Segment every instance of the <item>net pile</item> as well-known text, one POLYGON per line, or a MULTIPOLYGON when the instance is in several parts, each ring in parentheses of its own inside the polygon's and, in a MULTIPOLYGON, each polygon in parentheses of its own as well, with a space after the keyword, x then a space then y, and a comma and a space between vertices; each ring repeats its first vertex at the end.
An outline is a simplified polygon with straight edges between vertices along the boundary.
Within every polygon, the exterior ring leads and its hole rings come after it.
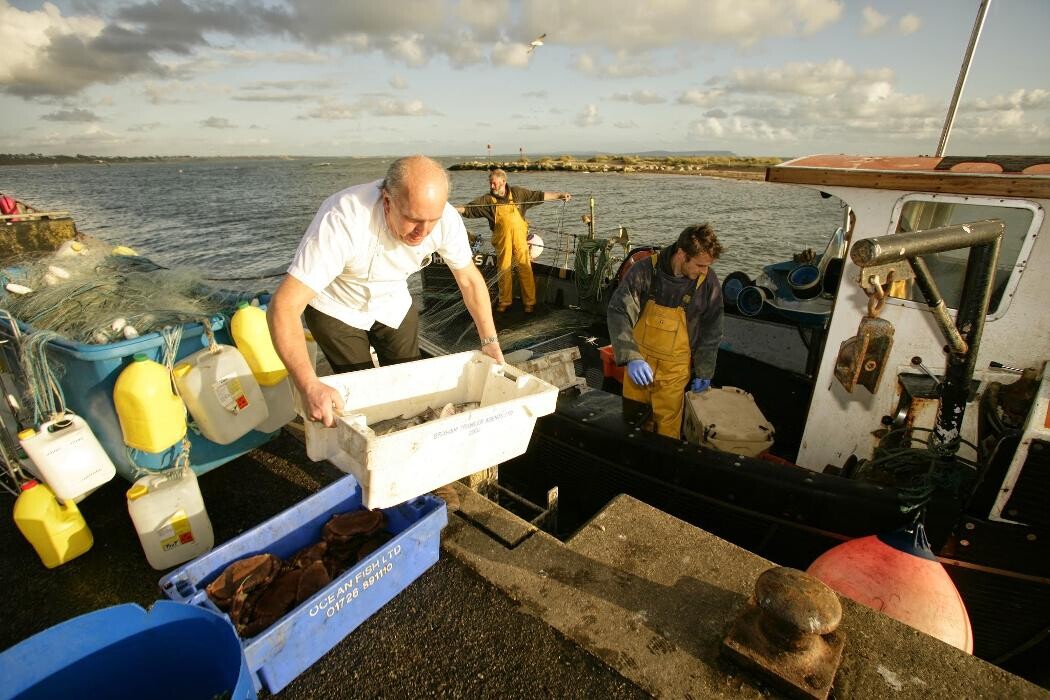
POLYGON ((252 294, 237 294, 210 287, 196 271, 166 269, 142 257, 110 254, 85 248, 77 253, 26 256, 6 263, 2 305, 17 318, 37 331, 48 330, 76 342, 96 344, 110 343, 232 311, 238 301, 251 299, 252 294))

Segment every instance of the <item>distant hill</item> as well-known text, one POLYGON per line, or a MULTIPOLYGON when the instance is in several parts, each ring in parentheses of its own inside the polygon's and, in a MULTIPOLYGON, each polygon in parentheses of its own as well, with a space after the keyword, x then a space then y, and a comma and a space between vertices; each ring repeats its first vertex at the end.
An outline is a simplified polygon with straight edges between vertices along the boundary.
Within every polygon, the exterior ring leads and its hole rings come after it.
POLYGON ((650 151, 638 152, 633 152, 628 155, 647 157, 687 156, 707 156, 736 157, 735 153, 731 151, 719 150, 703 150, 681 151, 654 150, 650 151))

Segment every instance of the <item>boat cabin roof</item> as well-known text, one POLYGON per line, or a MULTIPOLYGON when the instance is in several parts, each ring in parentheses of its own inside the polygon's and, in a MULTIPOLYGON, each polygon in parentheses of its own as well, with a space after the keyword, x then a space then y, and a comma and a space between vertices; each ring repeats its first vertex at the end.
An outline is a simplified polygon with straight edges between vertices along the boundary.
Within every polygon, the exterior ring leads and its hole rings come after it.
POLYGON ((979 157, 957 156, 857 156, 831 154, 801 157, 767 168, 766 180, 772 182, 823 187, 834 186, 975 195, 1015 197, 1050 198, 1050 156, 987 156, 979 157))

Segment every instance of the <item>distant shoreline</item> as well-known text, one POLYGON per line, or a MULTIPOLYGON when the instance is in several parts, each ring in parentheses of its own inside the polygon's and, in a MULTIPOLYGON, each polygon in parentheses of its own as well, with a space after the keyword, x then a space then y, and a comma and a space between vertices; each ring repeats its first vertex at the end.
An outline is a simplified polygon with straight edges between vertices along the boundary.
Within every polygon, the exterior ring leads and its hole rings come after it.
POLYGON ((784 162, 782 158, 768 157, 694 156, 661 156, 657 157, 600 155, 585 159, 563 156, 558 158, 541 157, 534 161, 525 160, 507 161, 466 161, 449 166, 448 170, 488 170, 499 168, 509 172, 558 172, 695 175, 735 179, 764 180, 766 167, 784 162))

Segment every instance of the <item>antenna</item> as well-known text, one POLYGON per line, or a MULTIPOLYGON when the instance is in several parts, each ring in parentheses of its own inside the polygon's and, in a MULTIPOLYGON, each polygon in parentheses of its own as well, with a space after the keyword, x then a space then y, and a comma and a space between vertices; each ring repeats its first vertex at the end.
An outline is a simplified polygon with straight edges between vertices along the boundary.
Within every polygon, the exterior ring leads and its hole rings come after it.
POLYGON ((939 157, 944 155, 951 129, 953 125, 962 91, 965 84, 974 52, 982 30, 988 8, 992 0, 982 0, 971 34, 969 42, 963 61, 941 135, 936 154, 939 157))

